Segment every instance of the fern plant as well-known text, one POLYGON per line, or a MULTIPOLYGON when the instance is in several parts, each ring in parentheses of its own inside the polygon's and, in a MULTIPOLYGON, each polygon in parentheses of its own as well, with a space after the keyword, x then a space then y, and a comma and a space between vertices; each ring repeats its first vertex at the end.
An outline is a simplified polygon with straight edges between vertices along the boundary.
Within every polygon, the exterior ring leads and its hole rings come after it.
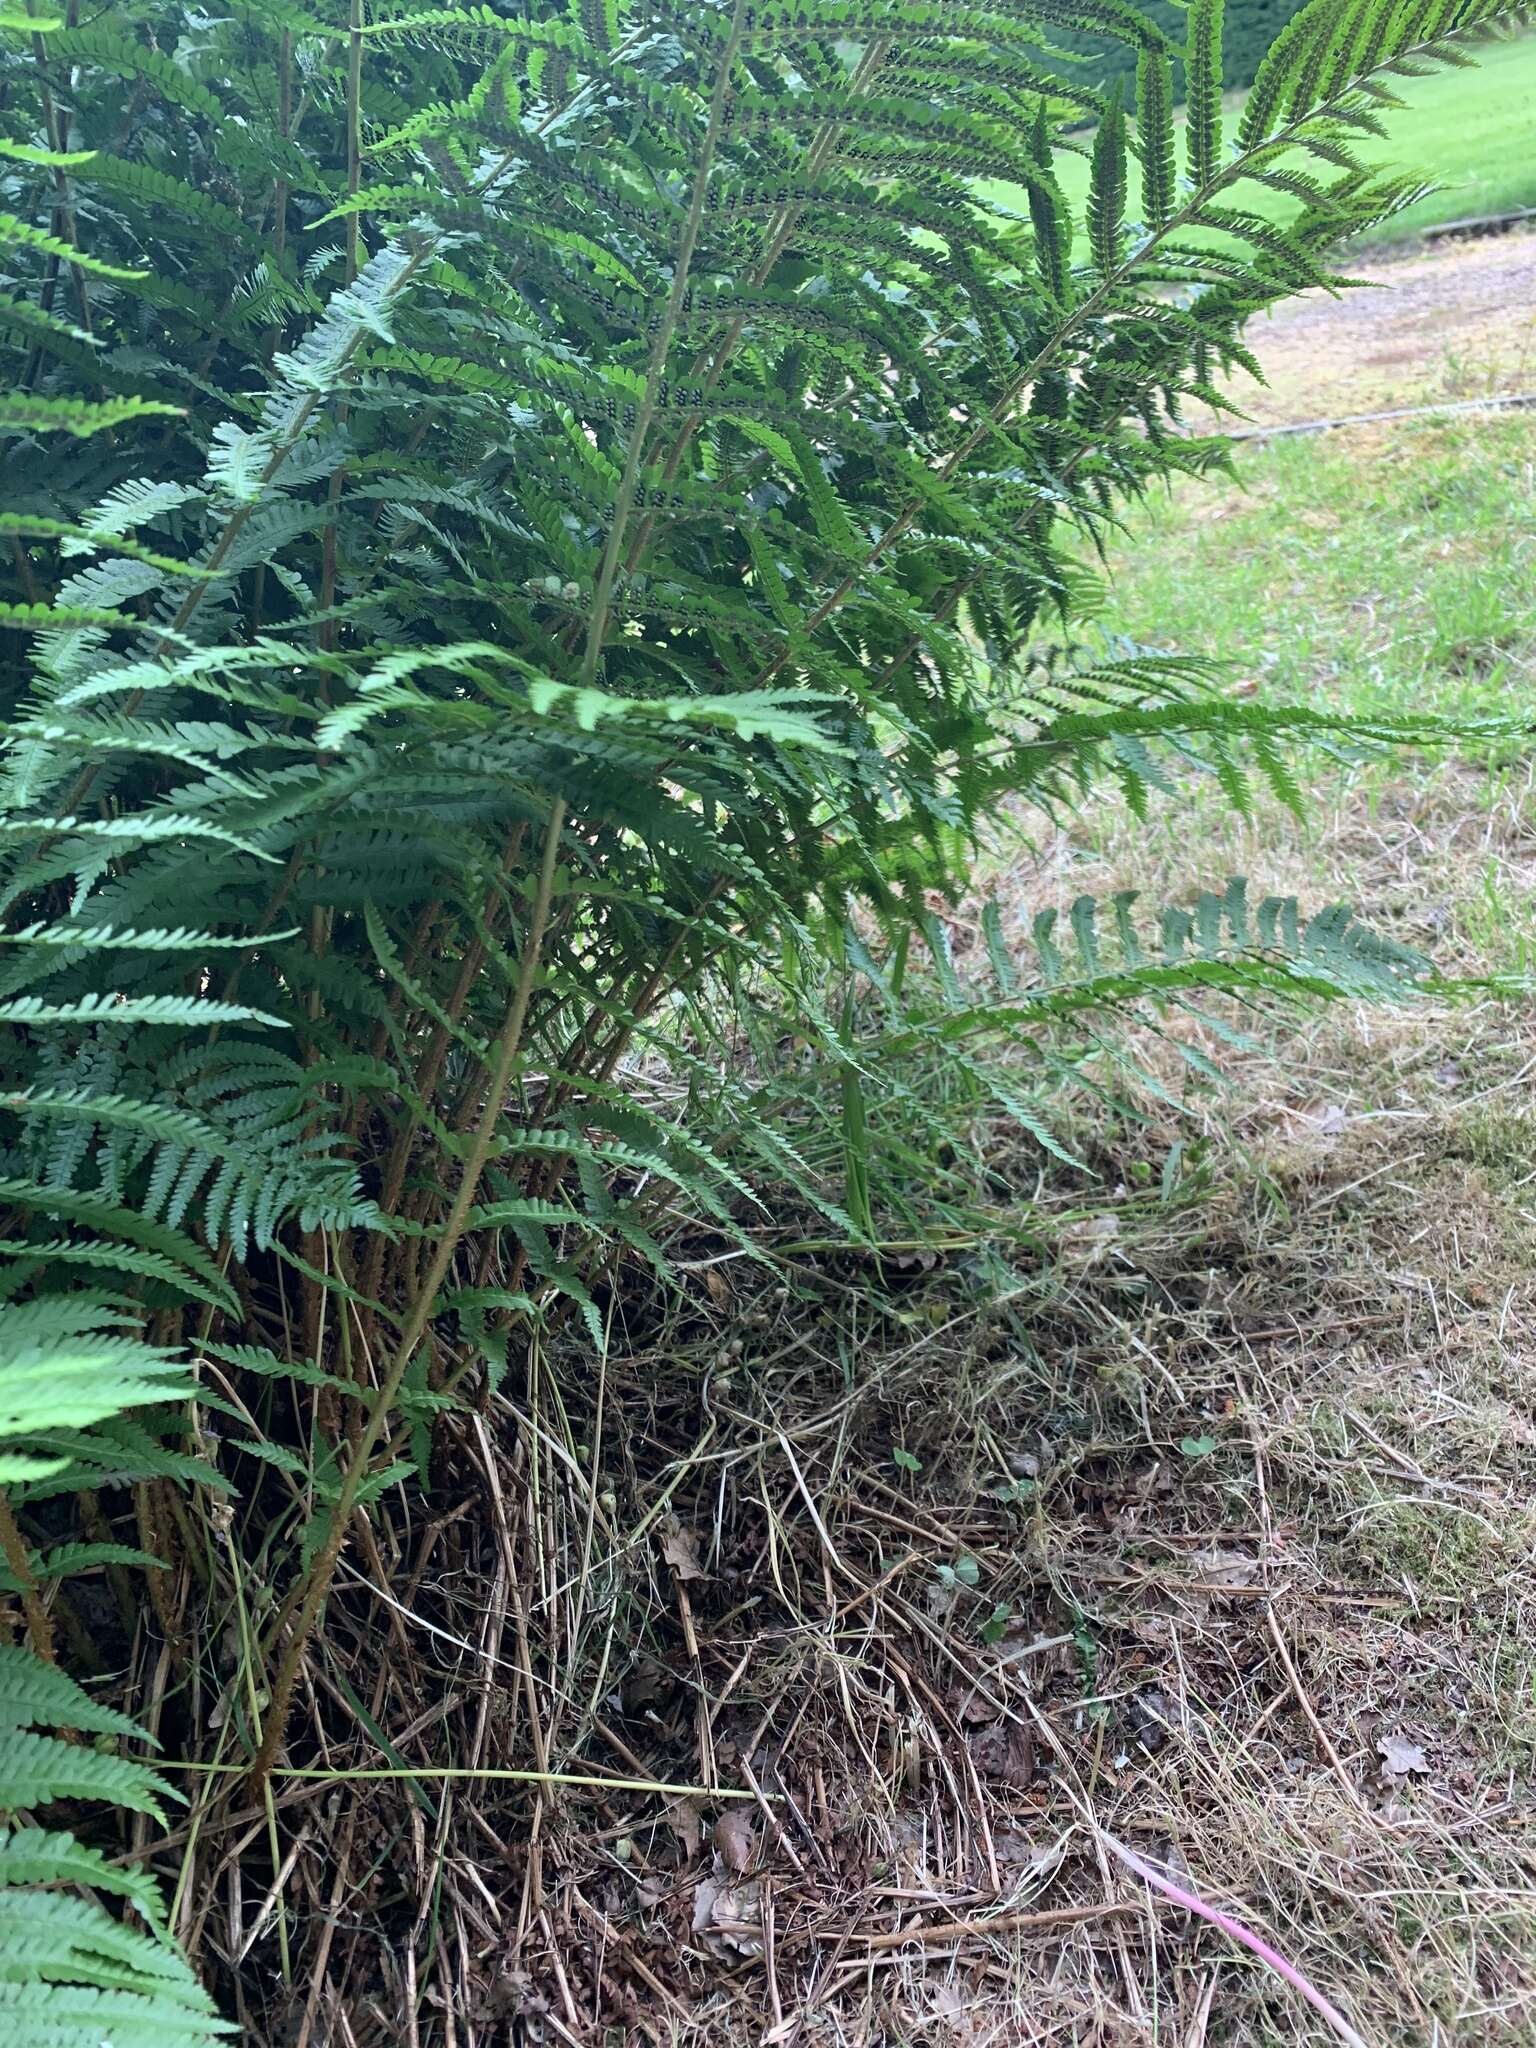
MULTIPOLYGON (((113 1862, 69 1833, 13 1823, 0 1829, 0 2010, 12 2039, 28 2044, 114 2041, 124 2048, 161 2048, 179 2042, 208 2044, 229 2030, 166 1932, 162 1901, 153 1880, 113 1862), (96 1901, 79 1895, 82 1887, 118 1899, 138 1913, 142 1927, 125 1926, 96 1901)), ((63 1800, 101 1801, 163 1821, 166 1802, 178 1796, 154 1772, 105 1745, 118 1738, 143 1739, 144 1732, 126 1717, 95 1702, 65 1673, 18 1648, 0 1646, 0 1781, 8 1809, 37 1807, 63 1800), (96 1737, 95 1747, 40 1730, 62 1730, 96 1737)))
MULTIPOLYGON (((199 1458, 198 1412, 213 1403, 285 1593, 264 1642, 271 1696, 249 1763, 264 1780, 352 1518, 413 1463, 459 1390, 507 1373, 529 1333, 564 1315, 595 1325, 598 1256, 666 1263, 656 1216, 679 1199, 734 1229, 756 1171, 795 1180, 842 1231, 869 1225, 868 1189, 840 1200, 739 1079, 731 1147, 635 1082, 641 1053, 699 1079, 698 1020, 737 991, 787 987, 835 1072, 859 1059, 821 986, 834 969, 889 991, 1003 806, 1067 807, 1107 780, 1140 809, 1173 772, 1212 772, 1240 805, 1257 775, 1292 800, 1287 743, 1377 744, 1445 737, 1412 712, 1368 725, 1230 701, 1197 664, 1139 650, 1066 653, 1119 506, 1173 475, 1222 463, 1222 442, 1183 428, 1185 401, 1216 403, 1254 312, 1329 277, 1329 251, 1416 189, 1357 162, 1392 88, 1509 19, 1503 0, 1310 0, 1262 65, 1232 139, 1222 135, 1220 0, 1195 0, 1186 48, 1120 0, 541 0, 417 9, 353 0, 344 22, 273 0, 214 17, 173 0, 127 0, 105 17, 1 15, 0 304, 5 759, 0 786, 3 1300, 20 1367, 6 1366, 6 1566, 40 1654, 72 1563, 140 1570, 167 1635, 188 1624, 166 1489, 236 1484, 199 1458), (1133 106, 1055 75, 1056 33, 1109 35, 1135 54, 1133 106), (1074 220, 1056 174, 1085 117, 1096 125, 1086 213, 1074 220), (282 1460, 328 1474, 307 1522, 282 1460), (57 1500, 78 1492, 91 1527, 60 1542, 57 1500), (1291 196, 1284 226, 1244 204, 1257 185, 1291 196), (1188 79, 1187 147, 1175 148, 1173 59, 1188 79), (977 180, 1007 181, 1018 203, 983 203, 977 180)), ((1124 904, 1111 966, 1091 905, 1072 914, 1080 974, 1044 926, 986 1022, 1033 1046, 1053 1018, 1224 989, 1312 997, 1414 981, 1418 963, 1228 891, 1142 942, 1124 904)), ((962 1047, 981 1019, 963 990, 926 1014, 890 994, 891 1026, 962 1047)), ((83 1979, 105 1999, 150 1966, 138 1944, 83 1979)), ((77 2000, 38 2039, 99 2039, 102 2025, 77 2000)), ((1018 1114, 1053 1142, 1023 1083, 1018 1114)))

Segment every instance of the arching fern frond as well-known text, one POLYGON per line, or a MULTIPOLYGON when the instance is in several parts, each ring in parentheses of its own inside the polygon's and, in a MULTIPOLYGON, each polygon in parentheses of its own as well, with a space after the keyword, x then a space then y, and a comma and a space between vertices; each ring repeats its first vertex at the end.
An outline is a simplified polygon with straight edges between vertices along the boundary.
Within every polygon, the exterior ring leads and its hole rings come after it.
MULTIPOLYGON (((151 2048, 152 2043, 186 2042, 192 2048, 230 2032, 164 1929, 163 1911, 154 1884, 133 1872, 115 1868, 68 1833, 14 1826, 0 1830, 0 2009, 20 2041, 57 2043, 57 2048, 98 2048, 105 2039, 151 2048), (144 1932, 121 1923, 79 1886, 118 1896, 137 1908, 147 1924, 144 1932)), ((67 1799, 96 1799, 159 1818, 173 1793, 150 1769, 125 1757, 35 1731, 46 1727, 137 1739, 143 1732, 125 1717, 103 1709, 63 1672, 14 1646, 0 1646, 0 1805, 12 1811, 67 1799)))

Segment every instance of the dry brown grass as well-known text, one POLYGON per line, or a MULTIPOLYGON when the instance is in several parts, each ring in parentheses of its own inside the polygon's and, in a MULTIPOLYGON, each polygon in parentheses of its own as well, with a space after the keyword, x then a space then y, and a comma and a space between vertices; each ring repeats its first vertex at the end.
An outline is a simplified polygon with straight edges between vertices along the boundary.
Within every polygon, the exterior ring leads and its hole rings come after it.
MULTIPOLYGON (((1379 2047, 1536 2041, 1536 1877, 1528 1842, 1536 1389, 1536 1135, 1523 1110, 1536 1044, 1526 1019, 1493 1010, 1317 1025, 1202 1109, 1212 1144, 1195 1197, 1169 1206, 1125 1189, 1175 1126, 1100 1129, 1101 1190, 1062 1201, 1053 1242, 1001 1289, 964 1250, 935 1261, 795 1254, 770 1273, 700 1238, 685 1302, 622 1294, 600 1377, 574 1346, 443 1443, 440 1521, 381 1518, 382 1572, 358 1558, 315 1674, 315 1745, 338 1769, 377 1753, 363 1725, 338 1742, 335 1690, 344 1675, 405 1763, 658 1780, 679 1793, 424 1780, 432 1812, 396 1781, 342 1804, 331 1786, 281 1785, 284 1833, 304 1844, 281 1889, 294 1934, 293 1990, 280 1990, 270 1928, 237 1972, 254 2041, 799 2043, 1323 2043, 1330 2030, 1224 1935, 1153 1899, 1105 1847, 1112 1837, 1263 1933, 1379 2047), (1385 1738, 1423 1750, 1424 1771, 1387 1775, 1385 1738)), ((1389 893, 1405 834, 1457 838, 1437 789, 1362 814, 1345 803, 1307 858, 1389 893)), ((207 1958, 260 1921, 256 1816, 200 1859, 187 1910, 207 1958)), ((1071 887, 1119 875, 1112 845, 1101 876, 1073 860, 1071 887)))

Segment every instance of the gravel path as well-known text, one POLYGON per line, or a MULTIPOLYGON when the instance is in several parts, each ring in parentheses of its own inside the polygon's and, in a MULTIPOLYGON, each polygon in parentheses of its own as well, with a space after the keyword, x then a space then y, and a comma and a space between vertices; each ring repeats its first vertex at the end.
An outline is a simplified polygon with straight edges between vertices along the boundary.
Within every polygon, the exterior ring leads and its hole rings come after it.
POLYGON ((1368 287, 1339 297, 1311 292, 1250 327, 1248 341, 1266 370, 1268 389, 1241 375, 1231 385, 1234 399, 1257 424, 1276 424, 1443 399, 1470 399, 1494 392, 1536 389, 1536 234, 1527 232, 1446 244, 1410 255, 1356 262, 1351 273, 1368 287))

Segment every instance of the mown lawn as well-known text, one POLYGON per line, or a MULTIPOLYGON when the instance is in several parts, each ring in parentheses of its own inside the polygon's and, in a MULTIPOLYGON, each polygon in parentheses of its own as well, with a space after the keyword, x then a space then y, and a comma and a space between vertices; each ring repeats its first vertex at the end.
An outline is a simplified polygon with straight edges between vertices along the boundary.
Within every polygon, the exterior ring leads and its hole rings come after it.
MULTIPOLYGON (((1523 413, 1409 421, 1290 440, 1241 452, 1238 486, 1191 482, 1144 506, 1111 556, 1114 583, 1105 625, 1136 640, 1222 659, 1238 695, 1365 715, 1426 713, 1457 721, 1518 716, 1536 682, 1536 416, 1523 413)), ((1315 756, 1293 762, 1308 793, 1309 817, 1297 821, 1266 795, 1251 826, 1241 825, 1214 787, 1196 786, 1137 828, 1112 804, 1096 809, 1078 840, 1078 859, 1109 864, 1104 886, 1177 887, 1179 875, 1244 871, 1311 901, 1391 902, 1402 935, 1451 972, 1530 973, 1536 965, 1536 774, 1527 748, 1504 736, 1357 767, 1315 756)))
MULTIPOLYGON (((1478 54, 1476 69, 1443 70, 1428 78, 1393 81, 1406 105, 1385 115, 1386 141, 1364 140, 1360 152, 1366 161, 1418 174, 1440 187, 1370 234, 1369 241, 1379 244, 1410 239, 1425 227, 1451 219, 1499 212, 1536 204, 1536 34, 1489 45, 1478 54)), ((1244 187, 1241 204, 1256 213, 1279 220, 1295 210, 1288 196, 1251 183, 1244 187)), ((1085 156, 1065 160, 1061 179, 1075 210, 1080 210, 1089 183, 1085 143, 1085 156)), ((1019 188, 996 182, 981 187, 988 196, 1024 210, 1026 197, 1019 188)), ((1133 173, 1132 216, 1138 202, 1133 173)))
POLYGON ((1240 685, 1285 699, 1362 712, 1429 710, 1452 717, 1508 712, 1532 691, 1536 636, 1536 421, 1526 412, 1287 439, 1239 452, 1239 487, 1193 483, 1148 501, 1114 560, 1113 624, 1138 640, 1176 639, 1182 649, 1230 659, 1240 685))
MULTIPOLYGON (((1184 1069, 1188 1024, 1135 1044, 1168 1089, 1128 1125, 1090 1128, 1109 1160, 1091 1253, 1069 1235, 1056 1272, 1090 1307, 1076 1348, 1042 1345, 1030 1424, 998 1439, 1013 1446, 1065 1410, 1093 1415, 1069 1453, 1034 1477, 1032 1541, 1081 1604, 1096 1708, 1114 1715, 1144 1687, 1181 1741, 1142 1761, 1131 1738, 1100 1752, 1127 1769, 1094 1791, 1111 1828, 1162 1827, 1199 1881, 1217 1882, 1380 2048, 1533 2048, 1534 1900, 1506 1784, 1527 1771, 1532 1744, 1531 1587, 1536 1301, 1536 1032, 1527 995, 1502 1002, 1471 980, 1457 1000, 1335 1007, 1290 1029, 1246 1011, 1244 1048, 1207 1039, 1225 1085, 1184 1069), (1156 1198, 1174 1136, 1198 1162, 1165 1209, 1156 1198), (1383 1768, 1397 1732, 1426 1766, 1407 1790, 1383 1768), (1266 1595, 1222 1602, 1217 1575, 1234 1562, 1266 1595), (1110 1531, 1097 1560, 1082 1554, 1096 1490, 1110 1531)), ((1536 670, 1536 416, 1514 413, 1377 424, 1240 451, 1240 484, 1187 482, 1135 513, 1110 553, 1114 581, 1104 623, 1138 639, 1230 660, 1237 693, 1344 710, 1522 711, 1536 670)), ((1024 837, 989 885, 1011 919, 1132 888, 1154 904, 1245 874, 1252 894, 1295 892, 1309 908, 1338 900, 1454 977, 1536 972, 1536 769, 1525 747, 1353 764, 1298 753, 1304 819, 1261 790, 1245 824, 1210 780, 1188 779, 1142 823, 1110 796, 1046 841, 1024 837)), ((1321 2044, 1333 2035, 1256 2003, 1254 1982, 1223 1959, 1204 1979, 1215 2024, 1158 2028, 1156 2040, 1321 2044)), ((1064 1977, 1059 1930, 1018 1939, 1010 2012, 990 1981, 974 2002, 1002 2041, 1040 2022, 1064 1977)), ((1108 1958, 1071 1978, 1076 2008, 1040 2039, 1074 2039, 1077 2014, 1111 2015, 1099 2037, 1149 2043, 1148 1987, 1108 1958)), ((1421 337, 1424 397, 1441 396, 1442 326, 1421 337)), ((984 1558, 984 1599, 1025 1603, 984 1558)), ((943 1455, 937 1432, 913 1447, 929 1485, 943 1455)))

